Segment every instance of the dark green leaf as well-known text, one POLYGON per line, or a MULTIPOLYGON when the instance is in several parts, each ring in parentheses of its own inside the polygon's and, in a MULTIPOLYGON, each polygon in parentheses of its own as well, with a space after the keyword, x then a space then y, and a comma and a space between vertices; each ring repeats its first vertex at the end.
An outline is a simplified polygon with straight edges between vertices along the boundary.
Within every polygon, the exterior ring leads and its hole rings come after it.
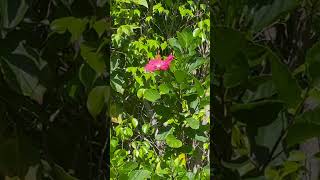
POLYGON ((320 42, 318 42, 309 50, 308 50, 306 58, 307 71, 308 75, 311 80, 313 84, 319 88, 320 88, 320 72, 318 67, 320 66, 320 42))
POLYGON ((226 28, 216 28, 215 27, 213 37, 214 35, 214 40, 215 44, 214 48, 215 56, 215 61, 220 65, 224 67, 226 67, 232 64, 232 60, 236 57, 236 55, 244 49, 246 45, 246 40, 244 37, 241 32, 226 28))
POLYGON ((233 114, 236 119, 246 123, 249 125, 260 126, 264 126, 269 124, 274 121, 277 117, 279 112, 283 109, 283 103, 279 101, 265 100, 266 101, 261 101, 253 103, 243 104, 236 104, 231 107, 231 110, 233 114))
POLYGON ((254 20, 252 26, 253 31, 255 31, 256 32, 261 30, 266 27, 272 23, 283 14, 291 10, 297 6, 298 4, 298 0, 276 0, 270 5, 268 5, 264 6, 257 11, 254 15, 254 20))
POLYGON ((87 105, 87 107, 91 115, 95 118, 102 110, 107 100, 108 92, 108 87, 106 86, 97 86, 93 89, 92 89, 88 96, 87 105))
POLYGON ((106 63, 105 63, 103 55, 99 53, 95 52, 96 51, 92 48, 83 44, 82 43, 80 48, 81 50, 81 55, 85 61, 89 64, 91 68, 95 70, 98 74, 100 74, 104 72, 106 68, 106 63))
POLYGON ((83 85, 87 88, 93 87, 92 86, 98 77, 96 72, 89 66, 86 64, 82 64, 79 71, 79 78, 83 85))
POLYGON ((279 93, 280 99, 287 103, 287 105, 291 108, 296 108, 302 99, 301 96, 301 89, 296 80, 289 71, 287 67, 281 62, 279 58, 270 51, 270 55, 272 70, 272 79, 276 88, 278 93, 279 93))
POLYGON ((303 142, 311 138, 320 136, 320 125, 309 123, 303 123, 299 122, 301 123, 296 123, 292 126, 289 128, 288 133, 286 139, 287 145, 290 147, 301 142, 303 142))

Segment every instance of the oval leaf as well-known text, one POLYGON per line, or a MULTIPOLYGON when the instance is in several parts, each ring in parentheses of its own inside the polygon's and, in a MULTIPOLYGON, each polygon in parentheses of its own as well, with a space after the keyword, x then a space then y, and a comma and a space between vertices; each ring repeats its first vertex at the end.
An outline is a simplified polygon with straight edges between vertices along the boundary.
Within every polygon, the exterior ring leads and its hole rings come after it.
POLYGON ((146 90, 145 90, 144 94, 144 98, 149 101, 154 102, 162 97, 160 95, 158 92, 158 91, 152 89, 148 89, 146 90))
POLYGON ((170 134, 166 137, 166 143, 169 147, 174 148, 180 148, 182 146, 182 142, 175 137, 174 135, 170 134))

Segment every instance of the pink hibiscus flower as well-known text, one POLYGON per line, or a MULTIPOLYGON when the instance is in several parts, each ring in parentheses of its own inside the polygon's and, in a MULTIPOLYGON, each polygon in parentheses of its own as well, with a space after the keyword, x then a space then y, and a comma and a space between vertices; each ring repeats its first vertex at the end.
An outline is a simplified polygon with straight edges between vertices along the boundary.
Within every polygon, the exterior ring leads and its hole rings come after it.
POLYGON ((155 59, 151 59, 145 67, 145 70, 148 72, 153 72, 157 70, 161 70, 165 71, 169 69, 171 62, 174 58, 174 57, 171 53, 165 60, 161 60, 161 56, 159 55, 156 56, 155 59))

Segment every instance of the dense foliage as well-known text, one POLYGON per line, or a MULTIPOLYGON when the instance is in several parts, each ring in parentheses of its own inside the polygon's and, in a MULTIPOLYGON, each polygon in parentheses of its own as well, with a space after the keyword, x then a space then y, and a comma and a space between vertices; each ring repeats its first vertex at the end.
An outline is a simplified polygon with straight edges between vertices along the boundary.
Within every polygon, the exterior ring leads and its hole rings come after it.
POLYGON ((103 110, 108 91, 108 53, 110 42, 107 37, 107 15, 110 10, 106 0, 83 0, 79 1, 67 0, 0 0, 0 7, 0 92, 0 179, 25 179, 29 180, 42 179, 60 180, 71 179, 108 179, 107 154, 108 150, 106 147, 108 134, 106 127, 107 123, 105 114, 98 114, 103 110))
MULTIPOLYGON (((236 1, 230 0, 221 0, 213 4, 211 14, 213 45, 214 78, 212 83, 213 94, 211 94, 213 104, 212 111, 214 116, 213 131, 214 135, 211 139, 213 146, 214 176, 218 179, 282 180, 303 179, 319 179, 317 172, 320 166, 310 167, 311 162, 315 157, 317 152, 312 152, 312 148, 303 148, 307 139, 320 136, 319 122, 320 118, 319 103, 319 78, 320 46, 319 39, 320 35, 319 22, 320 4, 318 0, 272 0, 264 1, 240 0, 236 1)), ((313 149, 318 150, 318 143, 316 139, 316 145, 313 149)))
POLYGON ((112 125, 110 145, 111 179, 142 179, 146 178, 159 179, 209 179, 209 93, 210 89, 209 64, 209 32, 210 26, 208 1, 175 1, 169 0, 163 1, 149 0, 115 0, 112 5, 111 13, 113 30, 111 56, 111 79, 112 95, 110 113, 112 120, 112 125), (153 72, 147 72, 143 67, 152 59, 156 58, 158 53, 165 60, 171 52, 174 57, 169 68, 153 72))

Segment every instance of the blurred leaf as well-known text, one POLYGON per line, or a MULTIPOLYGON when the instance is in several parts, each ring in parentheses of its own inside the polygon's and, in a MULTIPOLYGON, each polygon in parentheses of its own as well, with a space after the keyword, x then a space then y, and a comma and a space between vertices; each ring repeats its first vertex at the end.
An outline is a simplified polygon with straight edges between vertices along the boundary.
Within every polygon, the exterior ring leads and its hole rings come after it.
POLYGON ((221 28, 219 27, 214 29, 214 34, 213 32, 214 40, 216 46, 214 47, 215 57, 216 62, 223 67, 226 67, 233 63, 232 62, 233 58, 235 58, 238 53, 245 49, 246 44, 246 40, 242 34, 241 32, 226 28, 221 28))
POLYGON ((0 145, 0 173, 10 175, 17 175, 23 178, 26 174, 30 165, 34 165, 39 162, 39 150, 35 148, 27 138, 23 136, 18 136, 20 137, 5 139, 4 141, 2 138, 0 145))
POLYGON ((306 62, 307 68, 307 72, 309 77, 312 82, 312 84, 318 88, 319 90, 320 86, 320 73, 318 68, 316 68, 320 66, 320 42, 317 42, 312 48, 307 51, 306 62))
POLYGON ((39 70, 38 70, 33 66, 26 61, 26 59, 21 56, 12 56, 12 59, 9 61, 8 59, 2 58, 1 64, 2 66, 2 71, 4 72, 5 78, 9 85, 14 90, 22 94, 23 95, 28 96, 35 100, 40 104, 42 104, 42 102, 43 96, 46 90, 46 88, 41 84, 40 83, 38 78, 37 75, 39 75, 39 70), (28 67, 27 68, 28 65, 32 67, 32 68, 28 67), (20 63, 17 62, 19 61, 20 63))
POLYGON ((265 101, 253 102, 255 103, 240 104, 236 104, 231 107, 231 112, 232 110, 233 115, 236 119, 241 121, 249 125, 260 126, 264 126, 269 124, 274 121, 277 117, 279 112, 283 109, 283 103, 279 101, 269 100, 263 100, 265 101))
POLYGON ((68 30, 71 34, 71 41, 73 42, 79 39, 86 28, 86 26, 88 22, 86 19, 81 19, 73 17, 63 17, 65 18, 56 19, 52 22, 50 26, 52 30, 58 33, 63 33, 68 30))
POLYGON ((93 48, 90 47, 83 44, 82 43, 80 47, 81 51, 81 55, 85 61, 89 64, 89 66, 93 69, 99 74, 103 73, 105 71, 106 67, 106 63, 105 63, 103 55, 99 53, 96 53, 93 48))
POLYGON ((98 77, 96 73, 91 67, 86 64, 82 64, 79 71, 79 78, 82 84, 87 88, 91 88, 98 77))
POLYGON ((78 179, 68 174, 63 168, 56 164, 55 163, 53 170, 53 172, 55 179, 60 180, 78 180, 78 179))
POLYGON ((105 31, 106 32, 108 30, 107 23, 105 20, 106 19, 101 19, 97 21, 96 21, 93 26, 93 27, 97 33, 99 37, 101 37, 105 31))
POLYGON ((270 55, 272 71, 272 79, 276 88, 278 93, 279 93, 280 99, 287 103, 287 105, 291 108, 296 108, 302 99, 301 96, 301 89, 298 84, 296 80, 289 71, 287 67, 281 62, 279 58, 270 51, 270 55))
POLYGON ((92 115, 95 119, 97 115, 99 115, 103 108, 106 102, 108 94, 108 87, 106 86, 96 86, 95 88, 91 90, 88 96, 87 105, 87 107, 91 115, 92 115))
POLYGON ((255 32, 259 31, 266 27, 272 23, 283 14, 295 8, 298 4, 298 0, 276 0, 270 5, 266 5, 259 9, 254 15, 254 20, 252 26, 252 30, 255 32))
POLYGON ((303 142, 311 138, 316 137, 320 137, 320 125, 315 124, 311 123, 304 123, 298 122, 300 123, 296 123, 288 129, 288 133, 286 138, 287 146, 290 147, 301 142, 303 142))

